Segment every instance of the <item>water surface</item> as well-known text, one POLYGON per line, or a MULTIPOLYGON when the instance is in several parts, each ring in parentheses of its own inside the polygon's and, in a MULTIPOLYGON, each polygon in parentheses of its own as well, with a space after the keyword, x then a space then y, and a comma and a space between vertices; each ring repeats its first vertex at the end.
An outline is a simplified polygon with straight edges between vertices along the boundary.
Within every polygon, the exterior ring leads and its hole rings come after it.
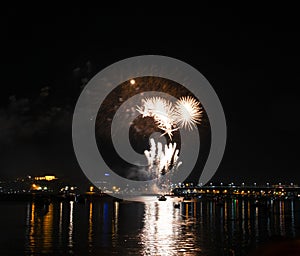
POLYGON ((174 199, 169 198, 164 202, 160 202, 155 198, 147 198, 145 203, 135 202, 121 202, 101 201, 89 202, 82 204, 67 201, 63 202, 53 202, 47 207, 43 207, 30 202, 0 202, 0 224, 1 232, 0 249, 1 255, 234 255, 246 255, 256 247, 276 237, 295 238, 300 238, 300 202, 293 200, 282 200, 274 201, 270 211, 263 207, 257 207, 247 200, 229 199, 222 206, 213 201, 206 201, 182 203, 180 209, 174 208, 174 199))

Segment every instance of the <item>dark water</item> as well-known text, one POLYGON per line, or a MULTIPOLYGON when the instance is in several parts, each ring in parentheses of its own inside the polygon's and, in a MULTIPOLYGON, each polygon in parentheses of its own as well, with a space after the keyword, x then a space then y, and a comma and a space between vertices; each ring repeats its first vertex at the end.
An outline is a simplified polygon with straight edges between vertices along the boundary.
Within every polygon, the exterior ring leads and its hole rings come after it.
POLYGON ((174 200, 170 198, 164 202, 159 202, 154 198, 147 198, 147 202, 143 203, 133 202, 94 202, 83 204, 78 204, 74 202, 54 202, 46 209, 33 203, 19 202, 0 202, 0 227, 1 231, 0 250, 0 255, 246 255, 256 247, 276 236, 295 238, 300 237, 300 201, 286 200, 274 201, 270 212, 264 207, 256 207, 246 200, 227 200, 224 205, 218 205, 214 202, 205 201, 199 202, 182 203, 179 210, 173 207, 174 200))

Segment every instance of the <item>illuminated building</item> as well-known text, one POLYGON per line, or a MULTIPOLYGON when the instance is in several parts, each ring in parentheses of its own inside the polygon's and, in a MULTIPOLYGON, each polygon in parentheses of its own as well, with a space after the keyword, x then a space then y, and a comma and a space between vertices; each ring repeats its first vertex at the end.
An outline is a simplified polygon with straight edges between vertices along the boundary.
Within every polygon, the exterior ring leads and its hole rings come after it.
POLYGON ((55 180, 58 178, 54 175, 46 175, 44 176, 37 176, 33 178, 36 180, 41 180, 50 181, 55 180))

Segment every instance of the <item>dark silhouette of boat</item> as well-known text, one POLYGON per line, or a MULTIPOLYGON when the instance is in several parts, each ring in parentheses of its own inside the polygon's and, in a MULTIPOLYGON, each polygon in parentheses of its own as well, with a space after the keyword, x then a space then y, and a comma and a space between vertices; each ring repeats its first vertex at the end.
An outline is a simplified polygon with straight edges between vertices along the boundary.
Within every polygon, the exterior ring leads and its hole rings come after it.
POLYGON ((35 196, 33 199, 33 201, 37 207, 48 207, 50 205, 51 201, 50 197, 42 196, 35 196))
POLYGON ((267 205, 262 202, 258 200, 255 200, 253 204, 251 204, 255 207, 267 207, 265 206, 267 205))
POLYGON ((192 197, 187 195, 185 195, 183 199, 183 201, 191 201, 192 199, 192 197))
POLYGON ((48 213, 49 209, 49 205, 51 204, 51 199, 48 197, 40 196, 36 196, 33 198, 33 202, 36 208, 36 210, 40 215, 44 215, 48 213))
POLYGON ((76 194, 75 201, 75 202, 81 204, 85 204, 87 200, 85 196, 81 194, 77 195, 76 194))
POLYGON ((174 208, 180 208, 180 203, 175 203, 174 206, 174 208))
POLYGON ((161 195, 158 199, 158 201, 166 201, 168 199, 163 195, 161 195))

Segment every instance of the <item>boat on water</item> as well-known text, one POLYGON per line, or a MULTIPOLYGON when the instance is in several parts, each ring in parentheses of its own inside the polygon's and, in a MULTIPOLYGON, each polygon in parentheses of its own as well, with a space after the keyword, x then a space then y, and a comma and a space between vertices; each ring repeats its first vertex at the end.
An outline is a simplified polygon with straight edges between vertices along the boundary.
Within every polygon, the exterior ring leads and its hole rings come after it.
POLYGON ((180 203, 179 202, 174 204, 174 208, 180 208, 180 203))
POLYGON ((191 201, 192 199, 192 197, 187 195, 185 195, 183 199, 183 201, 191 201))
POLYGON ((258 200, 255 200, 252 205, 255 207, 266 207, 266 204, 265 203, 258 200))
POLYGON ((166 201, 168 199, 163 195, 161 195, 158 199, 158 201, 166 201))

